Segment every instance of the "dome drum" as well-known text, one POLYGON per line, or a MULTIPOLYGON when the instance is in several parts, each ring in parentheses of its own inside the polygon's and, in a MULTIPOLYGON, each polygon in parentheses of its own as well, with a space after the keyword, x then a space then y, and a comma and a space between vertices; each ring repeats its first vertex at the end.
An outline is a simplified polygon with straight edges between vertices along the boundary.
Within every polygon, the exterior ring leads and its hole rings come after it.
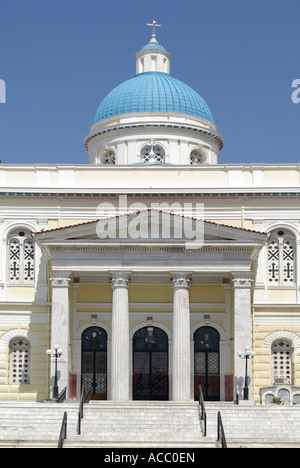
MULTIPOLYGON (((113 149, 115 155, 114 160, 115 165, 137 164, 143 162, 141 156, 141 145, 150 145, 152 140, 165 149, 164 163, 177 165, 188 164, 218 164, 219 150, 223 145, 223 138, 216 132, 214 124, 206 125, 199 119, 186 118, 175 116, 167 116, 163 119, 157 114, 151 118, 147 116, 123 116, 119 119, 107 119, 105 127, 96 123, 92 128, 91 132, 86 138, 85 143, 89 153, 91 164, 107 164, 104 156, 109 149, 113 149), (201 149, 202 158, 194 156, 191 163, 191 150, 201 149)), ((153 162, 152 158, 149 162, 153 162)))

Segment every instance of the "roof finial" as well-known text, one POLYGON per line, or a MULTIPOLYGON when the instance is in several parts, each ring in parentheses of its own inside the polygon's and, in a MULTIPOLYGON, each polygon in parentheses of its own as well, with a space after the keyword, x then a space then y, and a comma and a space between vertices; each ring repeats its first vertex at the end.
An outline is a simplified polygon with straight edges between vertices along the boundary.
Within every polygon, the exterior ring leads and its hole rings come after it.
POLYGON ((153 24, 148 23, 147 26, 152 27, 152 31, 153 31, 151 40, 149 41, 152 42, 157 42, 156 37, 155 28, 157 27, 161 27, 160 23, 159 25, 154 19, 152 23, 153 24))

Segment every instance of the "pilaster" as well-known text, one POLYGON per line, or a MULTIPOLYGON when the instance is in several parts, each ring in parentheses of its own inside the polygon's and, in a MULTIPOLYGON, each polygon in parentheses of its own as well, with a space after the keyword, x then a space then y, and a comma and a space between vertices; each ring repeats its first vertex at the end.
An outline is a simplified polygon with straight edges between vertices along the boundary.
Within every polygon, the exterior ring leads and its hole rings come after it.
MULTIPOLYGON (((236 272, 232 273, 232 278, 234 295, 233 299, 234 315, 234 384, 235 390, 241 397, 245 382, 245 361, 238 357, 239 351, 243 351, 247 345, 250 349, 252 346, 252 330, 251 307, 251 297, 253 278, 253 273, 249 271, 250 272, 236 272)), ((249 388, 249 399, 252 400, 252 362, 249 360, 248 374, 250 383, 249 388)))
MULTIPOLYGON (((52 271, 50 280, 52 285, 52 305, 51 328, 51 350, 54 350, 56 344, 63 352, 60 358, 58 358, 58 379, 59 391, 62 391, 66 386, 69 392, 69 377, 70 361, 69 356, 70 326, 70 307, 69 288, 71 280, 70 276, 72 272, 68 271, 59 271, 61 272, 52 271)), ((50 387, 52 388, 54 381, 54 374, 55 370, 54 357, 51 360, 51 374, 50 387)))

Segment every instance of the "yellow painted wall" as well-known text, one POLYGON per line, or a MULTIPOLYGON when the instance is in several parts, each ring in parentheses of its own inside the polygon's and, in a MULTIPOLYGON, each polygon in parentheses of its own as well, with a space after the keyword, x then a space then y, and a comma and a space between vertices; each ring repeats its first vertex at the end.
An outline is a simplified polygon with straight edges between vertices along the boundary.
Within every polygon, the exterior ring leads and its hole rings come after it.
POLYGON ((282 187, 286 185, 291 186, 293 185, 298 186, 299 184, 299 172, 296 170, 284 170, 286 171, 273 170, 271 169, 263 171, 263 182, 265 186, 277 187, 282 187))
MULTIPOLYGON (((129 287, 129 302, 134 303, 173 303, 173 289, 171 283, 169 284, 131 284, 129 287)), ((78 291, 77 299, 79 303, 110 303, 112 300, 112 289, 110 284, 80 284, 78 291)), ((215 285, 211 284, 207 285, 202 284, 200 285, 191 285, 190 290, 190 303, 225 303, 225 292, 222 285, 215 285)))
POLYGON ((224 289, 222 285, 207 284, 195 285, 192 284, 190 288, 190 303, 225 303, 225 293, 224 289))
POLYGON ((168 303, 173 302, 173 292, 171 284, 131 284, 129 290, 129 302, 152 303, 160 302, 161 303, 168 303))
MULTIPOLYGON (((261 388, 271 386, 273 385, 272 378, 271 348, 267 348, 263 347, 264 340, 271 334, 275 332, 282 331, 292 332, 300 337, 300 326, 292 326, 264 325, 256 325, 254 328, 254 349, 256 353, 253 364, 254 392, 256 402, 261 402, 261 388)), ((300 386, 300 351, 295 350, 293 354, 293 378, 292 383, 296 386, 300 386)))
POLYGON ((35 288, 33 287, 28 287, 8 286, 7 289, 7 300, 10 301, 14 302, 19 301, 34 301, 35 297, 35 288))
POLYGON ((1 324, 0 338, 11 330, 22 329, 28 330, 35 335, 38 341, 38 346, 31 346, 30 384, 16 385, 10 382, 10 347, 0 347, 0 400, 5 401, 42 401, 48 398, 49 386, 49 358, 45 352, 50 346, 49 324, 27 324, 21 323, 19 324, 1 324))
POLYGON ((80 284, 78 291, 77 302, 82 303, 99 303, 101 302, 108 303, 112 301, 112 289, 110 284, 80 284))
POLYGON ((212 222, 214 222, 218 224, 234 227, 246 229, 253 230, 253 221, 248 219, 241 220, 241 219, 217 219, 212 222))
POLYGON ((267 299, 273 301, 286 301, 291 302, 296 301, 297 297, 297 294, 296 289, 268 289, 267 292, 267 299))

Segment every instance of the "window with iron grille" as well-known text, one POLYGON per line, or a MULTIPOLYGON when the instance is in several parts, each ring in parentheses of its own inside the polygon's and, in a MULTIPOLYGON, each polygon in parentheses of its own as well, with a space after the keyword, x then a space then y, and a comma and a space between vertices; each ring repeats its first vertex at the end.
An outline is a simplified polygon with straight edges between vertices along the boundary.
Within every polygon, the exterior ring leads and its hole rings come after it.
POLYGON ((114 151, 112 150, 107 150, 104 156, 104 164, 107 165, 115 165, 116 163, 116 155, 114 151))
POLYGON ((190 164, 193 165, 199 165, 204 164, 206 160, 206 156, 205 155, 202 151, 198 149, 195 149, 191 152, 190 157, 190 164))
POLYGON ((12 285, 34 285, 35 281, 35 246, 34 242, 31 238, 30 232, 18 230, 11 234, 8 243, 8 283, 12 285))
POLYGON ((274 384, 279 383, 288 384, 292 384, 292 351, 291 344, 284 340, 279 340, 274 342, 272 346, 272 366, 273 382, 274 384))
POLYGON ((158 144, 156 144, 152 139, 151 144, 150 144, 143 147, 141 151, 142 161, 142 162, 147 163, 163 163, 165 159, 165 152, 162 146, 158 144))
POLYGON ((30 343, 26 340, 22 338, 18 338, 11 342, 10 347, 10 383, 15 385, 26 384, 30 384, 30 343))
POLYGON ((268 244, 268 284, 271 286, 295 286, 295 242, 291 232, 280 230, 273 232, 268 244))

